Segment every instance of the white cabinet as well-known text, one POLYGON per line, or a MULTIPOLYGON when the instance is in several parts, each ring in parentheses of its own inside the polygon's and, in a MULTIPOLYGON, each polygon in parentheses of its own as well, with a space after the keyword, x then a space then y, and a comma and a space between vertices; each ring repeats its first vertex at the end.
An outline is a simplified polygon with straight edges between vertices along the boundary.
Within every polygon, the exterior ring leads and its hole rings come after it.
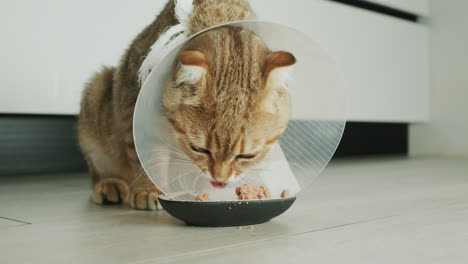
POLYGON ((426 121, 429 117, 428 48, 428 29, 425 25, 414 23, 373 12, 329 1, 300 1, 299 5, 285 4, 283 0, 256 0, 251 2, 256 9, 260 19, 278 22, 289 25, 302 31, 321 44, 335 60, 343 78, 343 83, 348 91, 348 116, 351 121, 376 121, 399 122, 426 121))
POLYGON ((104 0, 94 1, 90 0, 74 1, 48 0, 35 1, 21 0, 19 1, 3 1, 0 5, 0 31, 2 38, 0 53, 0 113, 68 114, 77 114, 82 90, 86 81, 90 78, 92 73, 100 69, 101 65, 116 65, 125 50, 138 32, 151 22, 164 6, 165 1, 153 0, 126 1, 104 0))
POLYGON ((416 14, 425 16, 429 15, 429 1, 427 0, 369 0, 367 1, 372 2, 394 8, 409 12, 416 14))
MULTIPOLYGON (((32 1, 9 1, 0 8, 0 30, 3 39, 0 51, 0 113, 33 113, 76 114, 79 110, 79 101, 84 84, 94 71, 98 70, 102 64, 115 65, 133 37, 155 18, 166 1, 142 0, 137 2, 106 0, 95 1, 87 0, 73 2, 54 0, 32 1)), ((251 0, 251 4, 256 10, 260 19, 287 24, 304 32, 322 45, 334 59, 341 72, 348 94, 350 120, 361 121, 384 121, 407 122, 427 120, 429 111, 428 54, 428 28, 424 25, 410 22, 334 2, 321 0, 251 0)))

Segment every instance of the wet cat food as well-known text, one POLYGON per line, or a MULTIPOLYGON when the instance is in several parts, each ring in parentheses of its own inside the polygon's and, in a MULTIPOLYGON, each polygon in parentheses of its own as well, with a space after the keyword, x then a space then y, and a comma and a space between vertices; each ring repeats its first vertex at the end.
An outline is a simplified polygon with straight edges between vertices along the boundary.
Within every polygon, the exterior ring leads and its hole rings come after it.
POLYGON ((202 196, 198 195, 195 197, 194 201, 208 201, 209 199, 209 193, 204 193, 202 196))
POLYGON ((287 198, 291 197, 291 196, 288 190, 286 189, 284 190, 283 190, 280 196, 282 198, 287 198))
POLYGON ((268 188, 264 186, 258 185, 260 186, 256 186, 248 183, 236 188, 236 195, 238 196, 238 200, 249 200, 262 199, 266 199, 271 198, 271 196, 268 188))

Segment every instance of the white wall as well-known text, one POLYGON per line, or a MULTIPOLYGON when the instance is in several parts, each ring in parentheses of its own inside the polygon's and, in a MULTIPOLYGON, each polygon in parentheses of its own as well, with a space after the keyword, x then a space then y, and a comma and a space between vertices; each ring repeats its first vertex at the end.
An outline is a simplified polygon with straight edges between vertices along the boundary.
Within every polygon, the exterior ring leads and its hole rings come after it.
POLYGON ((78 113, 81 94, 84 84, 90 77, 93 72, 98 70, 103 65, 116 65, 121 56, 132 40, 147 24, 151 23, 166 2, 165 0, 140 0, 136 1, 108 0, 87 0, 73 1, 51 0, 17 0, 0 2, 0 32, 1 36, 0 53, 0 113, 71 114, 78 113))
POLYGON ((448 1, 432 0, 431 5, 431 15, 430 22, 431 30, 430 47, 431 67, 431 124, 425 124, 413 125, 410 130, 410 153, 416 154, 468 155, 468 15, 468 0, 454 0, 448 1))

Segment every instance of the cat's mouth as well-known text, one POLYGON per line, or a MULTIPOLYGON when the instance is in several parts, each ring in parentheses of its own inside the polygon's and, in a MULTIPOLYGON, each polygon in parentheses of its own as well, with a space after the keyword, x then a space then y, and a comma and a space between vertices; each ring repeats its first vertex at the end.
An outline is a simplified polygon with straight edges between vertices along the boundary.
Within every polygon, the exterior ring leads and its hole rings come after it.
POLYGON ((227 183, 220 182, 214 181, 213 180, 209 182, 211 183, 213 187, 222 189, 226 187, 227 185, 227 183))

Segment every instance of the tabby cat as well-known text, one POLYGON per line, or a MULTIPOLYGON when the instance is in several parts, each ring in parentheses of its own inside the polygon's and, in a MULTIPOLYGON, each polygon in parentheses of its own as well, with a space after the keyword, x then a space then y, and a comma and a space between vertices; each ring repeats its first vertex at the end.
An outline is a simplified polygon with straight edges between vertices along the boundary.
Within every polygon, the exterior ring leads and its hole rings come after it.
MULTIPOLYGON (((209 173, 213 186, 221 188, 247 171, 263 159, 286 128, 289 116, 289 100, 285 86, 291 66, 295 64, 295 58, 291 53, 283 51, 271 52, 261 40, 252 33, 243 29, 223 27, 209 31, 191 40, 180 54, 163 94, 163 104, 167 118, 172 125, 174 134, 182 149, 201 171, 209 173)), ((117 67, 105 67, 92 78, 86 86, 82 99, 78 127, 80 147, 86 159, 93 184, 93 200, 98 204, 107 203, 129 202, 132 208, 153 210, 157 208, 157 196, 161 193, 145 174, 137 157, 132 132, 133 111, 140 88, 138 73, 144 59, 165 29, 179 23, 174 11, 178 2, 170 0, 156 20, 142 31, 131 44, 117 67)), ((228 22, 242 20, 255 20, 255 14, 246 0, 194 0, 189 18, 189 35, 209 27, 228 22)))

